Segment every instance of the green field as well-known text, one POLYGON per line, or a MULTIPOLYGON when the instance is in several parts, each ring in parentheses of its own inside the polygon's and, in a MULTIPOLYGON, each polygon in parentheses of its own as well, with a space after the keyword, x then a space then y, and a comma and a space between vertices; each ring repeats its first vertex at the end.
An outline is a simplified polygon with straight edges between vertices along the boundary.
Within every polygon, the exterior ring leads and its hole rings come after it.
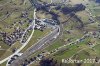
POLYGON ((35 31, 31 39, 28 44, 21 52, 23 52, 33 45, 34 44, 40 39, 42 38, 50 32, 50 29, 47 29, 42 32, 39 30, 35 30, 35 31))
MULTIPOLYGON (((3 31, 1 32, 6 32, 8 36, 9 35, 12 34, 15 30, 15 28, 19 28, 18 27, 22 29, 22 30, 27 28, 29 26, 29 22, 28 22, 27 18, 32 19, 33 19, 33 15, 34 11, 32 10, 34 10, 31 6, 30 8, 31 4, 30 1, 26 0, 26 2, 25 2, 21 0, 0 0, 0 32, 3 31), (25 18, 21 18, 22 13, 24 12, 27 11, 28 15, 27 16, 29 17, 25 18), (21 20, 24 24, 25 25, 20 25, 19 23, 21 20), (26 19, 26 23, 25 21, 26 19)), ((1 40, 2 38, 0 34, 0 46, 1 46, 0 50, 1 48, 0 53, 0 60, 1 60, 11 55, 12 54, 12 50, 15 48, 17 48, 17 49, 21 47, 22 46, 20 42, 19 41, 15 42, 16 43, 11 46, 9 46, 2 41, 1 40)), ((29 33, 30 35, 30 32, 29 33)))

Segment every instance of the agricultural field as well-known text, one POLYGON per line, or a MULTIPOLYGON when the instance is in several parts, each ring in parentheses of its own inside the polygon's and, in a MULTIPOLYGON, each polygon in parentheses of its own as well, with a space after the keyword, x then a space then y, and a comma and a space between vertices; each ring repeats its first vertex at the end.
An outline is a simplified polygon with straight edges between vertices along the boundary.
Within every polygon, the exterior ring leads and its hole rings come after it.
POLYGON ((44 35, 46 35, 52 30, 49 28, 47 29, 46 30, 42 32, 38 30, 35 30, 34 35, 33 34, 32 38, 28 44, 28 45, 23 48, 21 52, 22 53, 26 50, 37 42, 40 41, 38 40, 42 38, 46 36, 44 35))
MULTIPOLYGON (((31 66, 49 66, 47 65, 54 66, 100 66, 100 4, 98 0, 36 0, 38 1, 32 0, 33 1, 25 0, 0 0, 0 61, 1 61, 13 54, 22 47, 22 49, 18 52, 23 54, 14 60, 14 62, 10 63, 9 65, 11 64, 11 66, 16 66, 16 64, 18 64, 17 66, 22 66, 26 65, 31 66), (68 61, 72 61, 70 62, 68 64, 68 61), (67 59, 67 63, 66 61, 67 59)), ((0 65, 1 66, 6 66, 7 62, 9 62, 10 61, 6 61, 1 64, 0 65)))
MULTIPOLYGON (((99 16, 97 21, 96 17, 100 15, 100 7, 97 3, 93 1, 83 0, 69 0, 71 1, 67 3, 71 4, 73 7, 73 5, 82 3, 82 4, 86 5, 86 10, 80 11, 75 13, 75 15, 77 15, 79 19, 83 22, 84 26, 82 29, 78 29, 77 26, 80 25, 77 20, 73 17, 70 18, 70 15, 66 15, 60 12, 62 11, 53 9, 50 11, 52 11, 56 14, 59 15, 59 19, 60 21, 63 25, 62 35, 55 40, 51 45, 49 45, 45 48, 44 48, 40 51, 38 51, 30 56, 31 57, 37 56, 37 55, 42 53, 43 52, 50 52, 50 55, 45 56, 48 58, 51 58, 56 59, 58 63, 61 63, 62 61, 62 59, 74 59, 79 60, 94 59, 98 58, 99 60, 100 56, 100 48, 99 50, 100 46, 99 47, 100 43, 100 35, 99 33, 98 37, 92 34, 91 34, 86 38, 78 43, 71 43, 82 37, 86 34, 90 32, 94 33, 95 32, 97 31, 98 32, 100 23, 99 16), (65 47, 61 48, 61 46, 64 46, 65 44, 65 47), (67 22, 67 20, 69 17, 70 19, 67 22), (90 12, 90 13, 87 11, 88 9, 90 12), (91 20, 92 17, 92 22, 91 20), (57 52, 55 51, 58 50, 57 52), (53 53, 54 51, 54 55, 53 53), (60 48, 62 49, 59 49, 60 48)), ((46 18, 44 17, 51 18, 52 15, 49 14, 42 11, 38 11, 40 12, 37 15, 37 17, 42 18, 46 18), (41 14, 42 12, 42 16, 41 14)), ((81 66, 99 66, 100 64, 96 63, 80 63, 79 65, 81 66)), ((63 62, 61 66, 79 66, 77 65, 79 64, 65 64, 63 62)), ((32 65, 36 66, 34 63, 29 66, 33 66, 32 65)), ((38 66, 38 61, 37 64, 38 66)))
POLYGON ((20 43, 21 42, 17 40, 12 46, 7 45, 3 40, 3 38, 1 34, 1 33, 5 32, 8 36, 12 35, 16 29, 17 28, 21 28, 19 29, 23 30, 27 29, 30 23, 29 23, 29 19, 32 19, 33 19, 33 12, 34 14, 33 10, 34 10, 31 6, 30 2, 27 0, 26 1, 26 2, 19 0, 0 0, 0 60, 2 60, 7 57, 11 55, 12 53, 13 55, 13 51, 14 49, 18 49, 23 45, 20 43), (23 16, 24 12, 27 12, 27 15, 25 17, 23 16), (28 19, 26 18, 30 18, 28 19))

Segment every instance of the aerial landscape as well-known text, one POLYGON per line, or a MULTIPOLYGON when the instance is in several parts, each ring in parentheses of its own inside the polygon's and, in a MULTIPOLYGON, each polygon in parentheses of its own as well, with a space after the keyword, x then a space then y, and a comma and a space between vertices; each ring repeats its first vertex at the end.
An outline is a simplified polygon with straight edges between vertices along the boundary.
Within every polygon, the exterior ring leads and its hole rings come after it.
POLYGON ((100 66, 100 0, 0 0, 0 66, 100 66))

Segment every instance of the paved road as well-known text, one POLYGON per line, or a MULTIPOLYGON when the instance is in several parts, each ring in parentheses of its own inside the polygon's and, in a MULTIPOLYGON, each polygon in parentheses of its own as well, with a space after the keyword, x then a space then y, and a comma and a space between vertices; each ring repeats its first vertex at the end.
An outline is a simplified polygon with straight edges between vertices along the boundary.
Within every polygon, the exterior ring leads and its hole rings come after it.
POLYGON ((35 15, 36 13, 34 9, 34 21, 32 22, 33 28, 33 30, 27 41, 22 45, 23 46, 19 48, 15 53, 4 59, 0 61, 0 65, 1 64, 6 61, 10 58, 17 54, 27 45, 31 38, 34 32, 35 22, 35 15))
POLYGON ((19 62, 21 62, 29 56, 38 50, 44 47, 47 43, 48 42, 53 39, 54 39, 55 36, 57 39, 58 34, 59 36, 59 31, 60 27, 58 26, 57 26, 54 31, 53 31, 49 34, 40 40, 26 51, 24 52, 22 56, 20 56, 17 60, 13 61, 15 62, 10 65, 11 66, 17 66, 19 62))
POLYGON ((56 36, 56 39, 60 32, 60 27, 59 26, 55 26, 57 27, 49 34, 40 40, 26 51, 24 52, 22 56, 20 56, 17 60, 13 61, 15 62, 10 65, 11 66, 18 66, 18 63, 21 62, 30 55, 40 49, 44 47, 42 46, 44 46, 48 43, 45 42, 50 42, 50 40, 54 39, 56 36))

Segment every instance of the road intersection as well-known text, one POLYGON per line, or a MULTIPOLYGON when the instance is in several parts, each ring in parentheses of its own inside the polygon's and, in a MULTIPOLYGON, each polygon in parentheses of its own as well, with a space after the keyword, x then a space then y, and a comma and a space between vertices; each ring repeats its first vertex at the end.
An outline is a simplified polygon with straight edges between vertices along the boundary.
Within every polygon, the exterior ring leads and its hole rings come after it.
POLYGON ((17 51, 8 57, 0 61, 0 65, 1 64, 6 61, 10 58, 17 54, 27 45, 31 38, 34 32, 35 24, 35 18, 36 10, 34 8, 34 19, 31 25, 33 26, 33 29, 31 34, 28 39, 22 46, 23 47, 21 47, 17 50, 15 50, 17 51))

